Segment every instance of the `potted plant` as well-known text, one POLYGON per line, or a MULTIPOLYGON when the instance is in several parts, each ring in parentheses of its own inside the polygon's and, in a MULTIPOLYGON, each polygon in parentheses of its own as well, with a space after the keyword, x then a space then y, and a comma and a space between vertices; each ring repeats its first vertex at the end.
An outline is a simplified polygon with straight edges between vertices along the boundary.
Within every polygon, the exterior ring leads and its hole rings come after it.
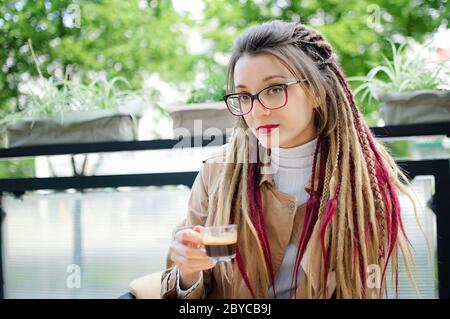
POLYGON ((19 111, 10 112, 0 117, 0 127, 6 134, 7 147, 12 147, 47 144, 72 143, 134 140, 138 138, 138 120, 141 116, 142 107, 145 97, 139 92, 131 89, 130 85, 123 77, 116 77, 110 80, 95 79, 86 84, 79 81, 69 80, 66 75, 64 79, 57 81, 44 78, 38 66, 36 58, 30 44, 31 51, 37 67, 40 81, 34 84, 33 90, 24 96, 25 102, 19 111))
POLYGON ((110 141, 124 141, 137 139, 138 121, 141 115, 141 106, 139 101, 125 91, 113 89, 116 83, 124 80, 120 78, 115 78, 110 81, 94 81, 87 85, 65 82, 62 90, 56 87, 60 84, 47 82, 42 96, 30 96, 31 101, 27 101, 25 108, 19 111, 6 115, 0 122, 6 132, 7 147, 48 144, 93 142, 110 141))
POLYGON ((225 86, 226 81, 225 76, 225 71, 221 68, 215 68, 209 67, 207 73, 205 81, 201 87, 193 89, 185 103, 166 107, 173 121, 173 130, 175 136, 186 135, 192 136, 199 135, 203 135, 206 129, 216 128, 225 134, 227 129, 233 129, 233 119, 223 101, 223 97, 226 91, 225 86))
POLYGON ((355 89, 355 95, 362 92, 362 99, 369 97, 369 103, 374 98, 380 102, 380 113, 386 125, 392 125, 421 123, 444 122, 450 121, 450 95, 449 86, 450 76, 449 67, 444 62, 432 63, 426 61, 421 54, 424 47, 409 58, 406 54, 407 45, 403 44, 397 48, 391 41, 392 59, 390 60, 384 57, 384 64, 376 66, 370 70, 366 76, 349 78, 353 81, 363 81, 363 83, 355 89))

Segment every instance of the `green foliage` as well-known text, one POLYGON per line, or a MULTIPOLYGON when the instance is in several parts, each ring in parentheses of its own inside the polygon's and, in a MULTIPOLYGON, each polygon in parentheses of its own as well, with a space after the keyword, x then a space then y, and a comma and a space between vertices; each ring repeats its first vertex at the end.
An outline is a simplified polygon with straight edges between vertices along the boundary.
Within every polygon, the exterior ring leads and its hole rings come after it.
POLYGON ((412 142, 410 141, 405 140, 401 141, 384 142, 383 144, 388 150, 391 155, 395 158, 407 158, 411 156, 412 142))
POLYGON ((404 92, 420 90, 437 90, 450 76, 450 71, 443 62, 430 66, 420 53, 426 47, 424 46, 410 58, 406 54, 406 43, 396 47, 394 43, 389 41, 392 48, 392 59, 389 59, 383 55, 384 64, 375 66, 371 69, 365 77, 351 77, 350 81, 362 81, 364 82, 355 89, 354 94, 362 93, 362 101, 368 96, 370 101, 378 96, 379 92, 404 92))
MULTIPOLYGON (((163 80, 179 83, 191 82, 196 76, 198 62, 205 61, 221 65, 215 54, 228 54, 234 41, 241 31, 249 26, 273 19, 301 21, 322 31, 336 50, 346 74, 353 76, 365 76, 372 67, 371 63, 382 63, 383 55, 390 56, 390 46, 384 39, 410 37, 420 41, 426 34, 435 30, 449 15, 448 1, 432 0, 422 1, 352 0, 346 1, 328 0, 298 1, 270 0, 248 1, 205 0, 204 20, 195 21, 187 14, 180 14, 174 9, 171 1, 141 0, 71 0, 45 1, 18 0, 0 2, 0 109, 16 110, 19 106, 19 84, 37 75, 27 48, 27 40, 32 39, 45 78, 53 77, 62 79, 68 70, 75 73, 104 72, 108 78, 123 76, 135 89, 141 85, 141 72, 158 72, 163 80), (189 53, 187 40, 191 26, 197 27, 204 39, 212 44, 208 52, 200 54, 189 53)), ((219 82, 208 80, 215 89, 209 90, 200 87, 192 92, 191 101, 219 100, 219 82)), ((359 105, 366 117, 376 119, 377 104, 369 104, 365 101, 359 101, 359 105)))
POLYGON ((0 161, 0 178, 13 178, 30 177, 34 177, 35 173, 35 164, 34 159, 28 159, 24 160, 4 160, 0 161))
MULTIPOLYGON (((255 1, 243 0, 237 1, 215 0, 207 0, 205 8, 206 17, 203 21, 204 38, 214 41, 212 52, 230 52, 233 42, 243 29, 262 22, 274 19, 280 19, 290 21, 300 21, 320 30, 333 46, 347 75, 354 76, 365 75, 374 66, 370 63, 381 63, 383 59, 382 53, 389 57, 390 51, 390 45, 385 40, 395 36, 399 38, 410 37, 418 41, 422 40, 426 34, 433 31, 444 22, 450 14, 447 1, 419 1, 401 0, 397 1, 377 0, 359 0, 339 1, 335 0, 307 1, 289 1, 275 0, 255 1)), ((365 101, 358 101, 365 116, 371 118, 377 110, 377 104, 370 105, 365 101)))
POLYGON ((209 65, 207 70, 205 79, 199 87, 191 90, 190 95, 186 102, 187 103, 196 103, 207 102, 222 101, 223 97, 226 93, 226 72, 225 68, 217 66, 213 66, 209 65))
POLYGON ((194 67, 198 60, 198 56, 188 53, 186 40, 186 26, 190 24, 188 17, 180 15, 174 10, 171 1, 82 0, 34 1, 28 0, 0 2, 0 93, 0 109, 16 109, 19 104, 19 84, 24 81, 24 76, 33 77, 37 75, 27 44, 28 38, 32 41, 45 78, 54 77, 62 79, 68 69, 74 73, 105 72, 109 78, 123 76, 135 89, 141 85, 142 72, 158 72, 164 80, 177 81, 185 81, 192 80, 194 76, 194 67))
POLYGON ((4 128, 8 123, 26 119, 34 121, 34 120, 48 116, 58 116, 62 121, 64 118, 64 114, 68 112, 76 112, 100 109, 113 109, 118 108, 137 98, 144 97, 139 90, 132 90, 128 81, 122 77, 115 77, 110 80, 97 78, 85 84, 80 81, 72 81, 67 79, 67 73, 63 80, 44 79, 31 43, 29 40, 29 46, 40 80, 38 92, 34 92, 24 95, 26 101, 20 111, 3 114, 0 118, 0 128, 4 128))

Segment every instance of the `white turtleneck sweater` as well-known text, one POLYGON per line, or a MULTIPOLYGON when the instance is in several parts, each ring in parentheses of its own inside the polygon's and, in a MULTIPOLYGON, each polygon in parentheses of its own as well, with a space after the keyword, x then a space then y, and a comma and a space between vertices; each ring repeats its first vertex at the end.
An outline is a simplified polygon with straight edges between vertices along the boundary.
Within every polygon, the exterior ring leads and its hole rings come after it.
MULTIPOLYGON (((290 148, 271 148, 271 165, 273 169, 273 177, 277 191, 287 193, 296 197, 297 206, 306 202, 308 195, 304 188, 312 170, 313 159, 317 138, 303 145, 290 148)), ((290 291, 293 267, 294 266, 297 249, 296 243, 290 242, 285 253, 282 263, 275 275, 275 282, 276 294, 278 299, 286 299, 290 297, 290 291)), ((177 293, 180 298, 184 298, 201 282, 202 278, 190 288, 186 290, 179 289, 179 276, 177 273, 177 293)), ((272 285, 269 289, 269 297, 274 299, 272 285)), ((299 268, 298 277, 301 281, 301 268, 299 268)))
POLYGON ((313 158, 317 140, 317 138, 307 143, 299 146, 288 148, 272 148, 271 153, 271 165, 274 171, 273 176, 277 190, 281 192, 285 192, 297 197, 297 204, 301 204, 306 201, 308 195, 304 188, 312 170, 313 158))

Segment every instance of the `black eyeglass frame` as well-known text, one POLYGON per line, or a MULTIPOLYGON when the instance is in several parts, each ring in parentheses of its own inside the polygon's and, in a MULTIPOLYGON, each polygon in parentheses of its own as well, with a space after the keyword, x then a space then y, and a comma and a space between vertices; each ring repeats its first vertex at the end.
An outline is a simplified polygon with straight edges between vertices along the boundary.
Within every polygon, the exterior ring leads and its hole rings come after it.
POLYGON ((287 88, 293 85, 298 84, 302 82, 307 82, 306 78, 282 84, 278 84, 269 86, 265 88, 253 95, 249 93, 231 93, 224 96, 223 99, 230 113, 235 116, 241 116, 249 114, 253 108, 254 104, 254 100, 257 99, 263 107, 267 109, 274 110, 279 109, 285 106, 288 102, 288 95, 287 88), (276 107, 274 108, 266 106, 260 99, 259 96, 260 93, 272 87, 283 87, 285 95, 285 100, 282 106, 276 107), (232 96, 247 96, 251 98, 251 106, 248 112, 240 114, 237 114, 232 111, 232 107, 229 106, 227 102, 228 98, 232 96))

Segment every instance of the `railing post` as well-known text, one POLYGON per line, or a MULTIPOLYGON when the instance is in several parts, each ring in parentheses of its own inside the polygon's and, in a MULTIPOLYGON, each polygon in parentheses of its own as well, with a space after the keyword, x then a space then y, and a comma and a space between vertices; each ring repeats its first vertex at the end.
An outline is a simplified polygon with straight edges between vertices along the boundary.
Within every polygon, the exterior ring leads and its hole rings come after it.
POLYGON ((0 299, 4 299, 4 290, 3 269, 3 222, 5 215, 5 213, 3 209, 2 202, 3 193, 1 191, 0 193, 0 299))
POLYGON ((436 188, 435 195, 435 200, 437 235, 438 272, 439 288, 439 299, 450 299, 450 231, 449 233, 450 225, 450 198, 449 194, 450 184, 450 160, 448 160, 443 162, 443 166, 438 169, 438 174, 435 175, 435 184, 436 188))

